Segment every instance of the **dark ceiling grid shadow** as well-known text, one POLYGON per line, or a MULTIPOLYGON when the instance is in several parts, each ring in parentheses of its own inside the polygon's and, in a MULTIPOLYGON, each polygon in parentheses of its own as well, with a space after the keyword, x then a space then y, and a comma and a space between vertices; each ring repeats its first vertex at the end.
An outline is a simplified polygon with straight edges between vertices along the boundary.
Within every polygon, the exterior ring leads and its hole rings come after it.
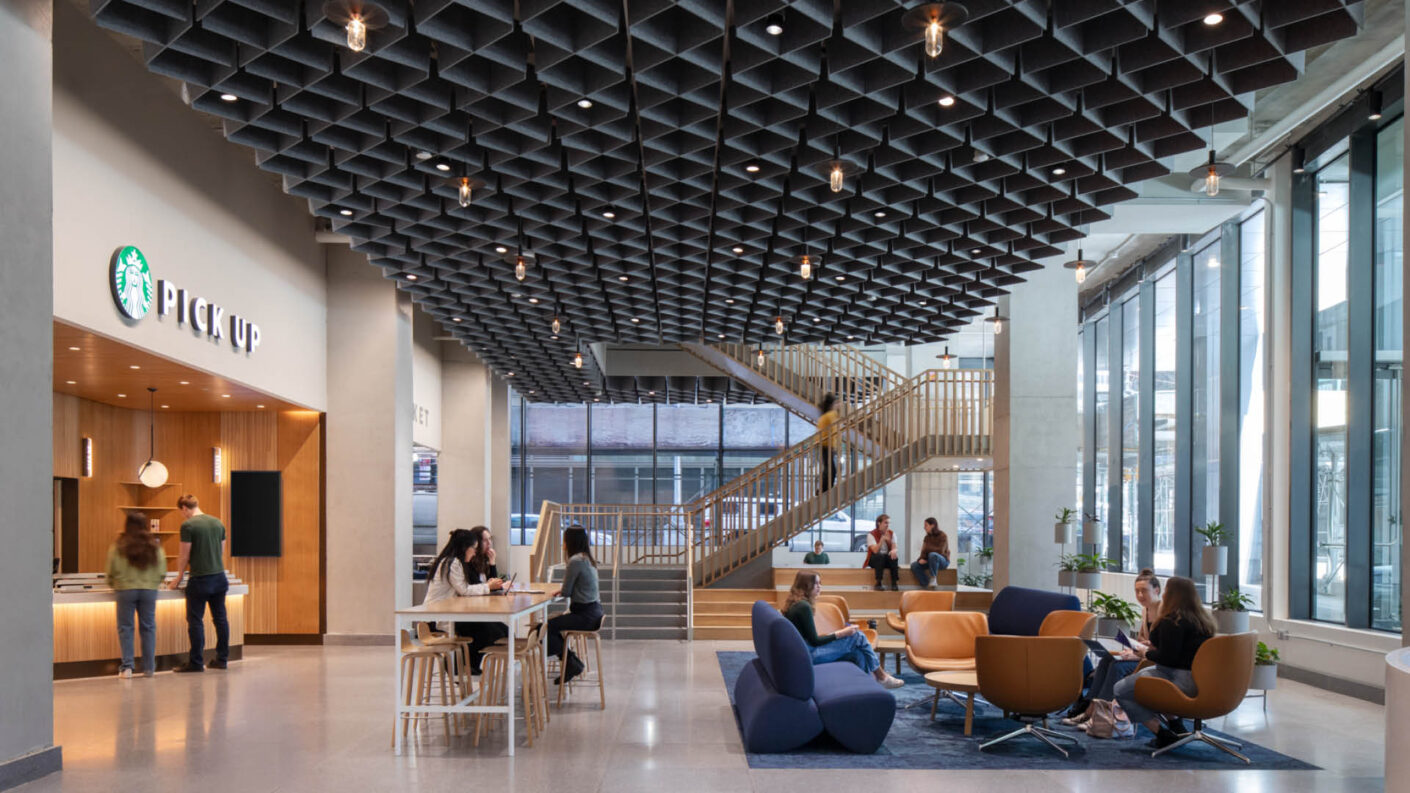
POLYGON ((970 22, 949 32, 944 53, 932 63, 899 18, 912 3, 892 0, 434 0, 384 0, 389 24, 369 33, 366 50, 353 54, 318 2, 271 3, 266 0, 91 0, 98 24, 141 40, 148 69, 186 82, 192 107, 221 118, 227 139, 254 149, 258 166, 274 173, 458 339, 536 400, 660 400, 669 391, 715 399, 749 397, 727 382, 671 383, 661 378, 603 378, 589 354, 581 371, 570 365, 580 343, 652 343, 733 338, 752 344, 774 343, 773 316, 785 314, 790 342, 933 342, 959 328, 1133 192, 1132 184, 1168 174, 1162 157, 1205 149, 1208 124, 1246 116, 1252 92, 1298 77, 1308 49, 1356 34, 1363 15, 1357 0, 1250 0, 1226 4, 1221 26, 1203 25, 1204 5, 1183 0, 968 0, 970 22), (522 284, 495 246, 521 246, 535 258, 522 284), (823 265, 807 283, 798 276, 798 259, 809 242, 823 253, 823 265), (825 170, 838 154, 850 167, 843 193, 829 191, 825 170), (453 179, 462 175, 478 185, 470 207, 459 207, 453 179), (550 339, 551 310, 573 331, 550 339), (784 14, 782 35, 764 32, 766 18, 784 14))

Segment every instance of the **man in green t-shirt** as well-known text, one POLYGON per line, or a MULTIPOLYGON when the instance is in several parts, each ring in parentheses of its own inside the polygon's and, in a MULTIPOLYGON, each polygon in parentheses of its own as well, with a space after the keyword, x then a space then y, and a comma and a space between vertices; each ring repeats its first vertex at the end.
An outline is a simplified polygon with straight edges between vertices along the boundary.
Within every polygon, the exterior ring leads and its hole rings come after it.
POLYGON ((812 564, 825 565, 830 564, 830 559, 828 555, 824 550, 824 544, 822 540, 817 540, 814 544, 814 550, 806 554, 803 560, 804 564, 814 565, 812 564))
POLYGON ((223 562, 226 529, 219 519, 201 512, 196 496, 188 494, 178 498, 178 508, 184 519, 180 529, 180 549, 176 576, 169 587, 176 590, 189 566, 190 575, 186 583, 185 596, 190 654, 188 663, 175 669, 179 673, 204 672, 203 654, 204 642, 204 615, 208 605, 217 636, 217 659, 208 664, 212 668, 223 669, 227 668, 229 653, 229 629, 225 601, 229 585, 223 562))

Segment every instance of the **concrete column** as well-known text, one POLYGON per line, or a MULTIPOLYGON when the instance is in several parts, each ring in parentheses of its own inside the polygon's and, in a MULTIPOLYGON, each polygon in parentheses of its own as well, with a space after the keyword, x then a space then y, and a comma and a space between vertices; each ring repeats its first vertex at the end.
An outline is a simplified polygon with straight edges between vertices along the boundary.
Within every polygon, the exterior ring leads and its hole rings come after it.
POLYGON ((923 537, 923 521, 929 517, 934 517, 950 543, 952 557, 958 557, 960 553, 957 528, 958 518, 958 479, 956 474, 943 471, 919 471, 906 476, 909 491, 908 504, 910 518, 906 562, 914 561, 918 556, 923 537))
POLYGON ((508 386, 474 355, 461 346, 445 344, 442 355, 442 447, 439 460, 438 519, 442 540, 454 529, 483 525, 492 528, 501 572, 508 574, 516 570, 523 577, 527 572, 527 550, 510 546, 509 503, 509 423, 508 386))
POLYGON ((1053 513, 1061 506, 1071 503, 1077 468, 1078 417, 1076 400, 1077 334, 1077 287, 1071 272, 1051 263, 1042 270, 1034 272, 1007 297, 1000 300, 1000 312, 1012 318, 1004 332, 996 337, 996 382, 994 404, 994 586, 1018 585, 1055 590, 1059 547, 1052 542, 1053 513))
POLYGON ((393 609, 411 605, 411 454, 413 410, 411 305, 367 258, 342 246, 326 246, 328 282, 328 369, 326 557, 327 634, 329 642, 383 642, 393 633, 393 609))
POLYGON ((0 449, 0 503, 5 504, 0 539, 7 551, 0 555, 0 624, 7 639, 0 647, 0 782, 0 789, 15 786, 60 769, 61 750, 53 744, 52 677, 52 602, 48 563, 52 557, 52 368, 53 236, 51 130, 52 120, 52 4, 46 0, 0 0, 0 68, 7 76, 6 90, 0 93, 0 170, 6 177, 0 197, 0 340, 0 449))

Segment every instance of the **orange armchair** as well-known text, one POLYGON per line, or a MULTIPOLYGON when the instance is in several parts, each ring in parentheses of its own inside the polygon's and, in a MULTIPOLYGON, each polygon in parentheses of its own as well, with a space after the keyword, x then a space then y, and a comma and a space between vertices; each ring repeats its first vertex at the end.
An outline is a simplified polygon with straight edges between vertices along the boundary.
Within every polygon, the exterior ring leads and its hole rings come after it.
POLYGON ((1083 660, 1087 651, 1086 643, 1074 636, 978 636, 975 648, 976 674, 979 690, 985 700, 1007 713, 1013 714, 1024 724, 1021 728, 981 744, 980 751, 1022 735, 1031 735, 1068 757, 1068 752, 1053 739, 1077 742, 1075 737, 1040 726, 1051 712, 1067 707, 1080 696, 1083 679, 1083 660))
POLYGON ((877 639, 877 631, 869 627, 866 620, 853 620, 850 616, 849 608, 845 598, 838 595, 819 595, 816 603, 829 603, 837 607, 841 613, 843 624, 855 624, 871 645, 875 646, 877 639))
POLYGON ((1081 611, 1065 610, 1058 610, 1049 613, 1044 619, 1039 628, 1038 636, 1068 636, 1083 639, 1091 639, 1095 634, 1097 619, 1095 614, 1081 611))
POLYGON ((906 633, 906 615, 916 612, 944 612, 953 611, 956 592, 949 591, 908 590, 902 594, 899 606, 899 613, 891 612, 886 615, 886 622, 894 630, 902 634, 906 633))
POLYGON ((1137 702, 1155 712, 1193 719, 1194 729, 1171 745, 1155 750, 1153 757, 1197 740, 1218 748, 1250 764, 1250 759, 1236 750, 1243 748, 1240 743, 1208 735, 1203 729, 1203 721, 1231 713, 1244 699, 1253 669, 1257 638, 1254 632, 1217 636, 1207 639, 1196 653, 1191 670, 1198 694, 1189 697, 1167 679, 1145 676, 1136 680, 1133 694, 1137 702))

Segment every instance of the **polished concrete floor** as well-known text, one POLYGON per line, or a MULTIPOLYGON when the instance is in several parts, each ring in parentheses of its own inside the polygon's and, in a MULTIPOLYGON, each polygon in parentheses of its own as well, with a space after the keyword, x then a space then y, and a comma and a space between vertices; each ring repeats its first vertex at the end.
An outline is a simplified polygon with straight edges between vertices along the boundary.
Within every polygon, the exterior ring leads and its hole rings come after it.
POLYGON ((165 673, 154 679, 65 681, 55 685, 56 741, 62 745, 65 771, 20 788, 23 792, 90 791, 97 793, 264 793, 274 791, 510 790, 567 793, 674 791, 857 793, 948 790, 968 793, 1042 791, 1237 791, 1241 793, 1382 790, 1383 708, 1285 681, 1271 696, 1266 716, 1255 699, 1218 727, 1323 767, 1318 772, 1217 772, 961 771, 808 771, 750 770, 745 760, 714 654, 717 649, 748 649, 740 642, 608 642, 608 709, 599 711, 595 691, 580 690, 532 749, 521 745, 515 758, 506 757, 503 727, 475 750, 465 738, 445 745, 439 726, 424 729, 411 754, 397 758, 390 752, 393 655, 390 648, 318 647, 254 647, 228 671, 182 676, 165 673))

